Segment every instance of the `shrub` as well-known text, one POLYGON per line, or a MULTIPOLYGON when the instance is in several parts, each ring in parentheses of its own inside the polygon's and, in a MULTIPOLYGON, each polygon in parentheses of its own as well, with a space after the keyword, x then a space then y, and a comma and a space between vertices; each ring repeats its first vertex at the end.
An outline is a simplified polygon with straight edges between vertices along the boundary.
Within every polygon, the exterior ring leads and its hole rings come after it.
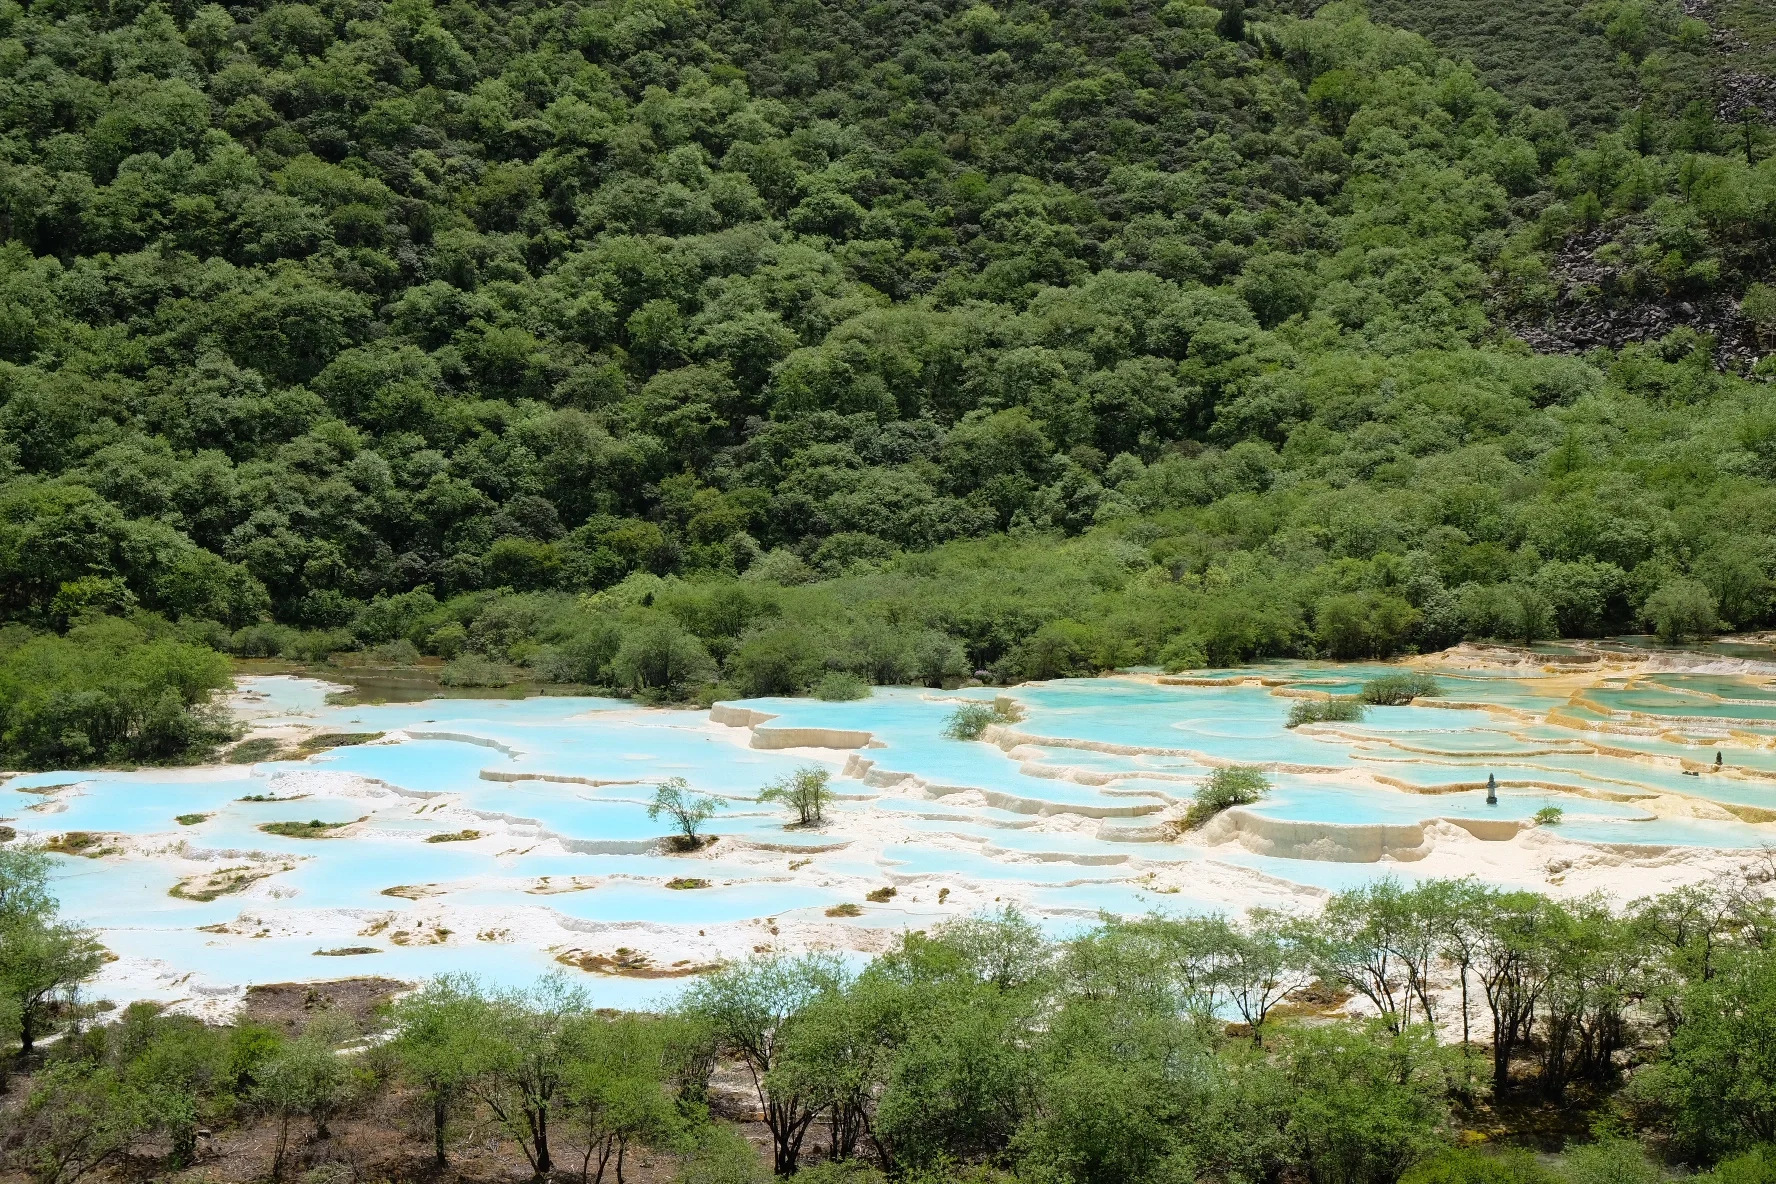
POLYGON ((851 672, 832 671, 821 677, 811 689, 812 697, 826 701, 852 701, 867 698, 872 694, 872 685, 851 672))
POLYGON ((1765 1145, 1720 1163, 1710 1174, 1696 1178, 1703 1184, 1776 1184, 1776 1147, 1765 1145))
POLYGON ((1356 722, 1362 720, 1365 714, 1363 702, 1355 697, 1334 697, 1323 699, 1297 699, 1291 706, 1286 726, 1292 729, 1305 724, 1327 722, 1356 722))
POLYGON ((184 763, 207 758, 219 744, 232 739, 232 729, 212 698, 232 682, 227 658, 209 649, 157 636, 121 620, 102 618, 71 628, 66 636, 32 635, 21 629, 9 629, 0 639, 0 758, 11 768, 77 768, 97 764, 184 763))
POLYGON ((1640 1145, 1635 1141, 1617 1138, 1604 1140, 1568 1151, 1561 1175, 1569 1184, 1660 1184, 1670 1178, 1659 1166, 1650 1160, 1640 1145))
POLYGON ((1419 697, 1433 697, 1441 695, 1442 690, 1433 676, 1419 672, 1402 672, 1384 675, 1366 682, 1359 696, 1363 703, 1375 705, 1404 705, 1419 697))
POLYGON ((992 705, 983 703, 966 703, 956 708, 948 718, 942 734, 949 738, 960 740, 978 740, 987 728, 998 721, 992 705))
POLYGON ((816 766, 806 766, 769 784, 759 795, 759 802, 780 802, 797 811, 800 826, 817 826, 824 822, 824 811, 832 796, 829 786, 830 771, 816 766))
POLYGON ((1269 780, 1259 767, 1235 765, 1215 769, 1199 786, 1184 821, 1185 830, 1196 829, 1227 808, 1257 802, 1270 788, 1269 780))
POLYGON ((502 687, 510 685, 515 681, 514 672, 509 668, 482 655, 474 653, 466 653, 445 664, 439 679, 445 686, 458 687, 502 687))
POLYGON ((714 681, 717 667, 702 642, 671 619, 657 620, 627 631, 609 662, 610 679, 619 688, 641 696, 672 699, 685 697, 696 685, 714 681))
POLYGON ((1722 958, 1713 977, 1696 979, 1678 987, 1677 1007, 1684 1020, 1671 1035, 1666 1054, 1635 1075, 1629 1086, 1629 1097, 1663 1115, 1677 1152, 1704 1161, 1749 1151, 1764 1141, 1758 1134, 1776 1129, 1776 1048, 1769 1036, 1776 1028, 1776 959, 1761 951, 1722 958))
POLYGON ((1652 628, 1661 641, 1671 644, 1679 644, 1692 639, 1709 637, 1716 631, 1719 621, 1718 602, 1706 586, 1695 580, 1679 579, 1664 583, 1647 599, 1642 609, 1643 621, 1652 628))
POLYGON ((287 837, 310 839, 325 838, 329 832, 351 825, 351 822, 326 822, 316 819, 312 819, 306 822, 298 821, 284 821, 261 824, 258 829, 265 833, 287 837))
POLYGON ((1338 658, 1387 657, 1400 651, 1421 618, 1419 611, 1399 597, 1375 592, 1359 592, 1325 597, 1316 607, 1316 638, 1326 651, 1338 658))
POLYGON ((990 704, 976 701, 962 704, 953 711, 946 722, 943 733, 948 738, 960 740, 978 740, 990 725, 1014 723, 1022 718, 1022 713, 1011 701, 1000 699, 990 704))
POLYGON ((1187 670, 1204 668, 1208 663, 1206 655, 1202 646, 1195 638, 1187 635, 1180 635, 1169 642, 1162 648, 1158 656, 1160 664, 1167 673, 1177 673, 1187 670))
POLYGON ((673 845, 680 850, 695 850, 704 843, 698 829, 723 805, 721 800, 712 796, 693 796, 687 781, 682 777, 675 777, 666 780, 659 786, 647 812, 650 821, 657 819, 663 814, 671 818, 679 833, 673 837, 673 845))
POLYGON ((686 1156, 677 1178, 683 1184, 767 1184, 772 1178, 753 1146, 732 1127, 713 1124, 702 1129, 691 1151, 686 1156))
POLYGON ((1537 826, 1552 826, 1559 825, 1563 816, 1563 811, 1560 807, 1549 806, 1539 809, 1532 818, 1537 826))
POLYGON ((799 1184, 886 1184, 888 1178, 874 1166, 854 1160, 827 1161, 798 1171, 796 1178, 799 1184))
POLYGON ((239 656, 249 658, 268 658, 281 656, 296 643, 300 632, 286 625, 266 622, 243 627, 230 636, 229 649, 239 656))
POLYGON ((402 638, 373 648, 369 655, 376 661, 390 665, 409 666, 418 664, 421 655, 417 647, 409 639, 402 638))
POLYGON ((781 624, 749 635, 736 646, 726 661, 725 672, 728 679, 736 683, 749 698, 800 694, 818 678, 825 654, 821 639, 811 631, 791 624, 781 624))
POLYGON ((1740 303, 1740 313, 1752 326, 1760 341, 1764 341, 1776 336, 1776 289, 1764 283, 1753 283, 1748 287, 1740 303))
POLYGON ((1526 1153, 1493 1154, 1470 1148, 1451 1148, 1416 1164, 1401 1177, 1400 1184, 1557 1184, 1556 1178, 1542 1168, 1526 1153))

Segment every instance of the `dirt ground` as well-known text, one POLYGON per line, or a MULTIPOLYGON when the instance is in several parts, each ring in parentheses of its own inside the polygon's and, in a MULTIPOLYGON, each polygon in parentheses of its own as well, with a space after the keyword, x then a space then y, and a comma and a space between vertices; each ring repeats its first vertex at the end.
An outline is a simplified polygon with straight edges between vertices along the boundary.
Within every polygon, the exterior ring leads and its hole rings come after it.
POLYGON ((386 978, 362 977, 323 983, 285 983, 249 987, 242 1012, 243 1018, 275 1028, 288 1035, 299 1035, 318 1012, 334 1011, 344 1016, 360 1031, 373 1030, 377 1024, 376 1012, 398 993, 412 988, 410 984, 386 978))

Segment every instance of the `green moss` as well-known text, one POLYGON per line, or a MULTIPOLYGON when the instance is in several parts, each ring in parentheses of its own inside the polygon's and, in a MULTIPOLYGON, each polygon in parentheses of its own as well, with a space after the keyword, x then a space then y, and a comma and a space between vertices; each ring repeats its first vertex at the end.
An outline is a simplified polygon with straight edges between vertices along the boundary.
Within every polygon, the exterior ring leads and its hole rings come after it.
POLYGON ((240 742, 228 751, 224 759, 230 764, 249 764, 269 760, 283 748, 282 741, 269 737, 257 737, 240 742))

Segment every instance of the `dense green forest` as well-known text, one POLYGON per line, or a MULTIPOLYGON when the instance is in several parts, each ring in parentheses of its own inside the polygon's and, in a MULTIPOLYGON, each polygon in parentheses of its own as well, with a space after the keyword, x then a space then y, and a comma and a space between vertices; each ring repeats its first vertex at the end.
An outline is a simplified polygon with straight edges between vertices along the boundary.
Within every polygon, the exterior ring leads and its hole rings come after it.
POLYGON ((16 844, 0 848, 0 1051, 22 1034, 29 1087, 15 1092, 0 1152, 43 1184, 68 1184, 94 1171, 165 1180, 194 1165, 200 1135, 267 1134, 237 1143, 231 1173, 280 1180, 487 1178, 485 1160, 461 1161, 502 1143, 539 1179, 623 1180, 625 1160, 671 1157, 684 1184, 756 1184, 775 1172, 823 1184, 1101 1184, 1507 1184, 1769 1184, 1776 1179, 1776 915, 1756 878, 1683 889, 1616 908, 1457 881, 1381 882, 1338 894, 1311 920, 1270 913, 1109 920, 1059 941, 1011 909, 909 933, 861 968, 830 954, 755 957, 699 978, 672 1007, 645 1014, 595 1010, 580 986, 558 975, 525 990, 491 989, 459 975, 435 980, 372 1018, 315 1005, 294 1032, 246 1019, 214 1027, 142 1002, 106 1018, 69 996, 101 956, 90 935, 58 919, 45 891, 47 857, 16 844), (335 1127, 368 1122, 381 1159, 369 1163, 335 1127), (723 1117, 760 1113, 764 1147, 750 1148, 723 1117), (1344 999, 1357 999, 1367 1019, 1335 1014, 1344 999))
MULTIPOLYGON (((174 759, 208 749, 216 728, 193 713, 224 674, 206 655, 451 659, 445 680, 469 686, 525 679, 684 699, 872 682, 1038 677, 1144 663, 1181 667, 1278 655, 1382 656, 1476 637, 1518 639, 1656 629, 1670 638, 1776 622, 1776 425, 1759 356, 1776 338, 1776 163, 1768 130, 1705 103, 1709 30, 1667 0, 1564 5, 1574 37, 1546 36, 1528 66, 1472 27, 1449 43, 1496 81, 1350 4, 1008 3, 373 2, 270 5, 0 0, 0 608, 0 753, 9 764, 174 759), (1632 314, 1658 331, 1580 356, 1525 347, 1632 314), (1569 51, 1598 84, 1549 89, 1569 51)), ((1524 0, 1495 7, 1528 29, 1563 5, 1524 0)))

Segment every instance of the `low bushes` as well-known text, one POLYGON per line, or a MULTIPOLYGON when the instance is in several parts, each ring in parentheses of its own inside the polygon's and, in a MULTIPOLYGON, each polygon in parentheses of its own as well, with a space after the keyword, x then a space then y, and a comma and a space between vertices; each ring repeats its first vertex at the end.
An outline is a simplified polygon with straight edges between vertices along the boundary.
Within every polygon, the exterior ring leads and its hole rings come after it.
POLYGON ((1440 696, 1441 688, 1434 677, 1420 672, 1402 672, 1380 676, 1365 683, 1359 696, 1363 703, 1381 706, 1393 706, 1409 704, 1416 698, 1440 696))
POLYGON ((1270 787, 1269 779, 1258 766, 1233 765, 1215 769, 1199 786, 1184 820, 1184 827, 1188 830, 1199 828, 1222 811, 1235 806, 1251 804, 1261 799, 1270 787))
POLYGON ((1286 725, 1290 729, 1306 724, 1326 722, 1356 722, 1365 718, 1364 704, 1361 699, 1345 697, 1334 697, 1323 699, 1298 699, 1291 706, 1286 725))

